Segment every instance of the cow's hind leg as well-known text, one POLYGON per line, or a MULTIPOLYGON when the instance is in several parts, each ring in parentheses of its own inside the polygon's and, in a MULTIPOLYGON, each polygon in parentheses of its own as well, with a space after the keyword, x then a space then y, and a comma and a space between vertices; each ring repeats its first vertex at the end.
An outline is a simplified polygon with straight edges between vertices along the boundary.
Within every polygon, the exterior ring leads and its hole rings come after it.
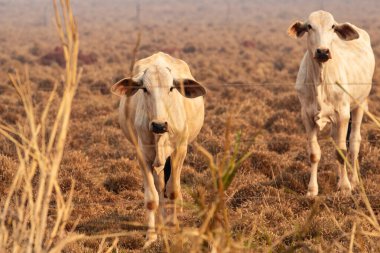
POLYGON ((168 157, 165 163, 164 172, 164 177, 165 185, 166 185, 170 177, 172 168, 171 159, 171 157, 168 157))
POLYGON ((166 186, 166 196, 170 199, 172 214, 172 222, 177 225, 178 224, 177 215, 177 206, 179 203, 179 209, 182 213, 182 196, 180 182, 180 177, 182 169, 183 164, 186 156, 187 150, 187 144, 183 144, 178 147, 173 153, 171 157, 172 168, 171 173, 166 186))
MULTIPOLYGON (((332 123, 331 134, 332 139, 333 137, 334 142, 338 141, 337 140, 337 137, 338 127, 336 123, 332 123)), ((338 179, 340 179, 341 175, 341 167, 339 164, 337 171, 338 179)), ((339 154, 339 152, 337 152, 337 157, 339 154)))
POLYGON ((348 178, 346 162, 347 152, 347 139, 346 141, 347 136, 348 128, 350 117, 350 113, 342 110, 337 123, 335 126, 337 128, 335 131, 335 136, 333 136, 335 143, 339 150, 336 150, 336 156, 339 163, 339 174, 338 189, 348 194, 351 190, 351 184, 348 178))
POLYGON ((302 111, 302 117, 304 125, 306 130, 308 141, 308 149, 310 164, 310 178, 308 186, 307 196, 311 196, 312 197, 318 195, 318 189, 317 174, 318 166, 321 156, 321 152, 317 137, 318 131, 317 127, 313 124, 304 111, 302 111))
POLYGON ((366 108, 368 102, 364 102, 363 107, 358 107, 354 110, 352 112, 352 120, 351 133, 350 140, 349 151, 351 166, 353 170, 352 172, 351 183, 352 188, 353 188, 357 185, 359 181, 358 172, 360 168, 359 166, 358 157, 359 152, 360 148, 361 138, 360 130, 363 116, 364 112, 364 108, 366 108))
POLYGON ((165 221, 166 216, 165 203, 166 194, 165 193, 165 187, 171 172, 171 160, 169 156, 166 161, 164 166, 158 168, 154 168, 153 171, 155 186, 158 192, 159 198, 159 208, 160 212, 158 217, 161 219, 158 221, 164 223, 165 221))

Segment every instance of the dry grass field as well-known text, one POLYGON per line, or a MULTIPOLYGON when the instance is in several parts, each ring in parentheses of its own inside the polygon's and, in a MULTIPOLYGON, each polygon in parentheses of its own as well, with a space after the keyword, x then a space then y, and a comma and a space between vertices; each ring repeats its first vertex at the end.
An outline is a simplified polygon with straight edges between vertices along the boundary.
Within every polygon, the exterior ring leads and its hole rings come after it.
MULTIPOLYGON (((119 238, 118 252, 140 252, 144 242, 144 227, 145 215, 142 179, 133 146, 127 142, 118 125, 118 97, 110 93, 110 87, 116 81, 128 75, 139 30, 142 38, 136 58, 146 57, 158 51, 166 52, 187 62, 195 78, 207 88, 205 122, 197 142, 217 158, 223 154, 226 128, 231 132, 231 139, 241 132, 239 154, 253 152, 238 170, 232 184, 225 193, 231 237, 238 241, 242 237, 243 252, 273 251, 278 252, 348 252, 353 225, 360 231, 372 229, 368 221, 358 215, 358 211, 368 213, 358 193, 348 197, 336 192, 338 164, 335 160, 335 149, 328 137, 329 128, 321 133, 322 158, 318 176, 321 195, 313 200, 305 197, 309 175, 306 139, 300 115, 300 106, 294 87, 298 67, 306 47, 305 38, 297 41, 287 37, 286 30, 293 21, 306 18, 311 11, 323 8, 333 13, 337 21, 348 21, 367 30, 371 36, 373 48, 378 62, 380 55, 380 2, 375 0, 330 1, 272 0, 213 0, 207 1, 143 0, 139 1, 125 0, 73 0, 72 5, 79 26, 80 42, 79 65, 84 70, 73 104, 67 142, 59 175, 59 183, 63 193, 68 193, 73 179, 75 183, 73 202, 74 206, 67 229, 75 226, 75 232, 91 235, 128 231, 137 232, 119 238)), ((25 113, 16 94, 10 84, 8 74, 28 68, 33 90, 33 102, 41 111, 56 81, 58 94, 62 92, 61 76, 64 71, 64 58, 52 19, 54 15, 51 1, 0 0, 0 120, 13 125, 25 123, 25 113)), ((185 204, 183 213, 179 215, 180 228, 199 227, 202 219, 197 202, 208 203, 214 198, 207 159, 191 144, 182 174, 182 190, 185 204)), ((376 216, 380 220, 380 129, 366 116, 362 128, 362 142, 360 154, 361 173, 367 194, 376 216)), ((0 136, 0 203, 4 200, 18 164, 15 145, 0 136)), ((352 252, 380 252, 380 245, 376 238, 357 233, 352 252)), ((380 70, 377 65, 369 106, 373 114, 380 116, 380 70)), ((101 240, 86 240, 70 245, 65 252, 96 252, 101 240)), ((167 252, 161 240, 149 247, 146 252, 167 252)), ((191 244, 183 244, 185 253, 191 249, 191 244)), ((212 250, 205 245, 205 252, 212 250)))

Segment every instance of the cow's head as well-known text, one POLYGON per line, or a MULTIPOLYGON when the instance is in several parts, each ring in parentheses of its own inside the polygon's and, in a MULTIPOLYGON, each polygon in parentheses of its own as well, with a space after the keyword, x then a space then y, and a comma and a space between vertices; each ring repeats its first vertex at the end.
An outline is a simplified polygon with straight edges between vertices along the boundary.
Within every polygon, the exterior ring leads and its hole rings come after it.
POLYGON ((332 52, 332 43, 335 39, 339 39, 347 41, 353 40, 359 38, 359 33, 355 30, 353 26, 347 23, 341 24, 336 23, 333 16, 329 13, 324 11, 318 11, 311 13, 307 21, 303 22, 298 21, 294 23, 289 27, 288 32, 289 35, 294 38, 298 38, 302 37, 306 33, 308 33, 308 49, 311 54, 313 54, 314 58, 318 63, 322 63, 326 62, 333 57, 332 52))
POLYGON ((149 130, 156 134, 163 134, 171 130, 170 122, 173 117, 179 117, 182 115, 171 115, 171 112, 177 113, 183 110, 184 103, 180 100, 185 97, 190 99, 205 95, 206 91, 205 88, 196 81, 191 79, 175 79, 172 74, 170 68, 157 65, 155 65, 148 68, 137 76, 133 78, 126 78, 119 81, 112 86, 111 91, 117 95, 130 97, 140 92, 142 96, 140 96, 149 120, 149 130))

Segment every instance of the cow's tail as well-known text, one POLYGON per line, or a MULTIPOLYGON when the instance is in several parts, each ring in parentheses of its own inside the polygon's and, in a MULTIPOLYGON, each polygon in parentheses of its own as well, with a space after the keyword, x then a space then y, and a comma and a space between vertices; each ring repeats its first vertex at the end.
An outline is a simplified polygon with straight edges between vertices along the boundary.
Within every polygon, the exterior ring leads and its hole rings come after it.
POLYGON ((166 161, 165 164, 164 169, 164 173, 165 187, 170 177, 171 173, 171 157, 169 156, 166 161))
POLYGON ((347 149, 349 148, 350 142, 350 137, 352 125, 352 113, 350 113, 350 117, 348 125, 347 133, 346 138, 347 149))

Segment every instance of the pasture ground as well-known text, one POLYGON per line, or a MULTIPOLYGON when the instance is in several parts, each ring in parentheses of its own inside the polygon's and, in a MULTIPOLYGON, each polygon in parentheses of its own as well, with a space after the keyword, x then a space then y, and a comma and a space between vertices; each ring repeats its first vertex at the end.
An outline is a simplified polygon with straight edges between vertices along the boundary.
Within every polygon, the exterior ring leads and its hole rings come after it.
MULTIPOLYGON (((68 143, 59 177, 63 191, 68 191, 73 178, 75 182, 73 220, 79 219, 76 231, 89 234, 142 229, 131 226, 130 222, 144 222, 142 181, 133 146, 126 141, 119 127, 117 118, 118 98, 109 92, 110 86, 119 79, 128 76, 132 53, 137 37, 140 18, 141 44, 136 58, 142 58, 158 51, 166 52, 187 62, 197 80, 208 88, 205 124, 196 141, 215 156, 222 152, 227 119, 231 119, 231 133, 241 132, 241 152, 254 151, 250 159, 243 164, 227 193, 227 201, 233 236, 253 232, 253 245, 269 245, 290 231, 305 223, 315 202, 325 203, 332 213, 322 204, 318 205, 318 212, 307 232, 297 239, 315 251, 339 250, 337 242, 347 246, 349 242, 335 223, 334 218, 348 234, 356 217, 353 211, 355 206, 351 198, 336 193, 337 171, 334 146, 328 140, 328 128, 321 135, 322 160, 319 169, 320 198, 312 200, 305 197, 308 180, 308 159, 306 149, 306 139, 300 117, 300 106, 294 88, 295 77, 307 43, 304 39, 296 41, 286 36, 287 27, 297 19, 304 20, 311 11, 321 8, 320 1, 289 0, 285 1, 206 1, 140 1, 140 16, 136 15, 136 1, 88 1, 73 1, 73 7, 79 23, 81 46, 80 65, 85 69, 74 103, 68 143)), ((34 103, 42 106, 62 70, 59 43, 51 19, 53 15, 50 2, 42 4, 29 1, 0 1, 0 120, 13 124, 24 121, 22 107, 9 83, 7 73, 28 68, 34 89, 34 103)), ((199 222, 196 212, 191 206, 197 196, 208 193, 211 182, 206 160, 190 145, 182 175, 182 192, 187 206, 179 217, 181 226, 196 226, 199 222)), ((365 117, 362 129, 362 142, 360 156, 361 171, 367 192, 378 217, 380 208, 380 131, 365 117)), ((374 1, 331 1, 323 7, 333 13, 338 21, 349 21, 367 30, 371 36, 374 51, 378 61, 380 54, 380 20, 378 16, 380 4, 374 1)), ((17 163, 15 150, 12 144, 0 136, 0 196, 5 196, 17 163)), ((377 65, 369 104, 370 112, 380 116, 380 70, 377 65)), ((119 247, 127 252, 139 252, 144 242, 144 233, 140 235, 120 238, 119 247)), ((73 246, 72 250, 79 252, 94 252, 99 241, 89 241, 73 246)), ((378 245, 359 239, 364 251, 380 250, 378 245)), ((157 252, 163 250, 158 244, 148 251, 157 252)), ((294 237, 284 241, 284 247, 293 243, 294 237)))

